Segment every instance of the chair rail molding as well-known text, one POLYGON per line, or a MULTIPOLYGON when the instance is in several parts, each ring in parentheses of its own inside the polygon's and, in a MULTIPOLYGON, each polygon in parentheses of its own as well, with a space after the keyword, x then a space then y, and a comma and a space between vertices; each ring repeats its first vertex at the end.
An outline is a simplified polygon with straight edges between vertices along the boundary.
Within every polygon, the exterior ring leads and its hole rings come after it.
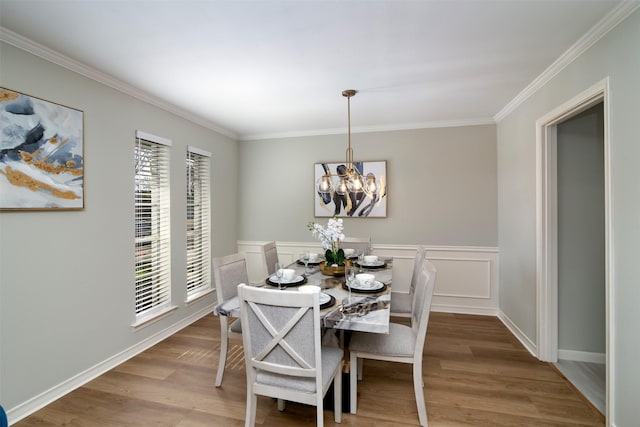
MULTIPOLYGON (((438 271, 438 278, 433 296, 432 311, 469 314, 498 316, 498 286, 497 282, 498 262, 498 247, 444 246, 423 245, 427 250, 427 257, 434 265, 438 271)), ((393 291, 408 292, 417 245, 372 244, 372 251, 375 255, 393 258, 393 291)), ((256 283, 266 279, 266 267, 261 257, 260 246, 264 241, 237 241, 238 251, 245 252, 250 282, 256 283)), ((322 247, 316 242, 277 242, 279 260, 288 263, 296 261, 300 253, 307 250, 323 252, 322 247)))

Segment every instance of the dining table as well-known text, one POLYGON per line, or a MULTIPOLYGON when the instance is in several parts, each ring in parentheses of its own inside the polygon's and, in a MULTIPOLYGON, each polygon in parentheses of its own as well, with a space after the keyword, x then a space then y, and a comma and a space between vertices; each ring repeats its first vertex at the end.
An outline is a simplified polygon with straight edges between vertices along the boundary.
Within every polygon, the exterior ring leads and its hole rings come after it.
MULTIPOLYGON (((345 280, 345 276, 325 274, 320 267, 322 258, 309 262, 305 265, 304 260, 298 259, 286 267, 294 270, 293 278, 285 283, 278 283, 278 279, 275 274, 268 277, 258 283, 250 283, 251 286, 279 289, 293 290, 308 285, 318 286, 320 290, 320 314, 324 327, 345 331, 353 331, 377 333, 385 334, 389 332, 392 276, 392 258, 379 257, 374 263, 369 264, 355 259, 348 262, 361 271, 375 275, 373 283, 365 288, 357 283, 349 288, 345 280)), ((218 315, 236 317, 240 317, 239 298, 235 296, 214 307, 214 313, 218 315)))

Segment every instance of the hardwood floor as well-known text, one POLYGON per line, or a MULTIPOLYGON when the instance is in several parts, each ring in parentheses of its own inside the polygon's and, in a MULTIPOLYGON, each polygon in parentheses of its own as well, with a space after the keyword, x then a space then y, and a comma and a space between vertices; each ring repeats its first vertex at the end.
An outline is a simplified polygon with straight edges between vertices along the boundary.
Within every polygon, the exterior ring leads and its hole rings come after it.
MULTIPOLYGON (((426 402, 430 426, 604 426, 604 419, 553 367, 532 357, 496 317, 431 313, 423 363, 426 402)), ((213 316, 207 316, 178 333, 17 423, 18 427, 43 426, 244 426, 246 389, 242 348, 238 345, 232 346, 222 387, 214 388, 220 337, 218 320, 213 316)), ((358 386, 358 415, 343 414, 342 425, 383 427, 418 425, 418 419, 413 390, 411 365, 365 360, 363 381, 358 386)), ((285 412, 279 412, 273 399, 259 397, 256 426, 315 426, 315 408, 288 402, 285 412)), ((334 426, 332 411, 325 410, 325 425, 334 426)))
POLYGON ((606 364, 574 361, 559 359, 555 366, 601 413, 606 413, 606 364))

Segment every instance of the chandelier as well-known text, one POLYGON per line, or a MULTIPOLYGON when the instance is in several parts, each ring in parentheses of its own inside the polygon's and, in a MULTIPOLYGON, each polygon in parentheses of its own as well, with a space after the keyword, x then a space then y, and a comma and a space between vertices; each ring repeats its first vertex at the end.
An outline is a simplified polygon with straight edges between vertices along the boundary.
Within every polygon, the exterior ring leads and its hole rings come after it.
POLYGON ((351 146, 350 104, 350 100, 358 91, 349 89, 342 91, 342 95, 347 98, 348 110, 348 143, 346 151, 346 155, 345 164, 339 166, 335 174, 328 171, 316 181, 316 190, 322 194, 329 194, 331 199, 335 193, 341 196, 349 194, 359 195, 363 193, 368 197, 373 199, 380 189, 375 177, 371 174, 364 176, 362 170, 358 170, 354 164, 353 155, 353 150, 351 146))

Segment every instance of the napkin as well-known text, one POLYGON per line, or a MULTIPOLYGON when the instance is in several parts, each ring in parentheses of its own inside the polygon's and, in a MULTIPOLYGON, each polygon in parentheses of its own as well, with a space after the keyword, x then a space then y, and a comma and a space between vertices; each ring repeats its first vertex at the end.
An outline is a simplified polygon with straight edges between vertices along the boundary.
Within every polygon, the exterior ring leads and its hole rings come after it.
POLYGON ((234 297, 230 299, 217 306, 214 310, 218 315, 227 317, 231 317, 234 309, 237 310, 240 308, 238 297, 234 297))

